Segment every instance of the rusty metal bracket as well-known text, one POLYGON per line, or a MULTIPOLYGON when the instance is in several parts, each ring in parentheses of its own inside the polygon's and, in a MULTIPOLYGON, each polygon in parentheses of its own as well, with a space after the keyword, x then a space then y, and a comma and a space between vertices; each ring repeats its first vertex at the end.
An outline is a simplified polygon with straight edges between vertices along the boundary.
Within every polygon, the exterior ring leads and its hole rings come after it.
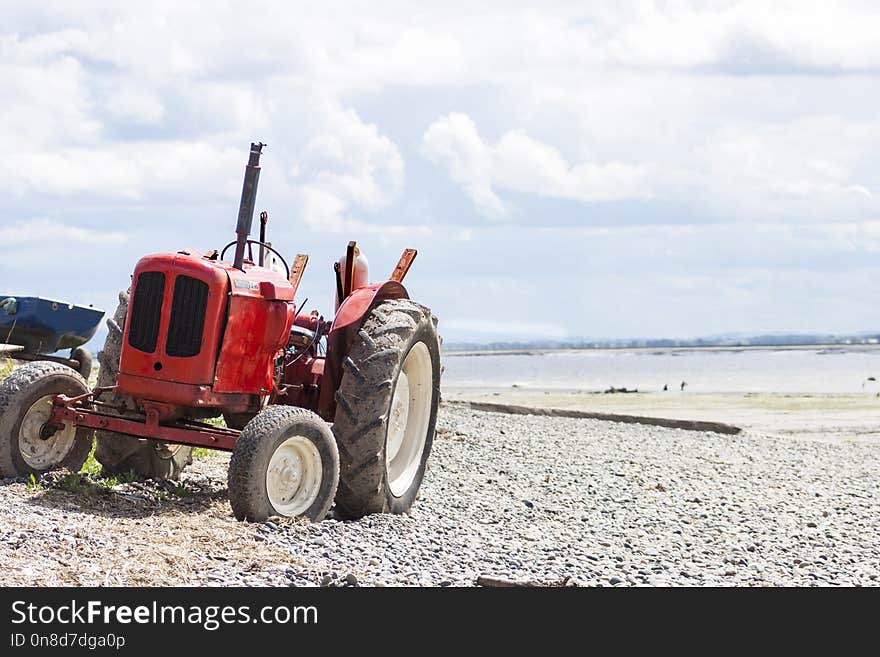
POLYGON ((356 243, 355 241, 350 241, 347 245, 345 271, 343 281, 343 291, 344 295, 341 301, 348 297, 351 293, 353 288, 353 271, 356 243))
POLYGON ((297 254, 290 269, 289 281, 293 288, 293 293, 295 294, 298 288, 309 258, 307 254, 297 254))
POLYGON ((334 268, 335 278, 337 293, 338 303, 341 304, 345 298, 344 295, 341 270, 339 262, 334 262, 334 268))
POLYGON ((180 420, 169 424, 161 424, 157 409, 148 409, 142 420, 113 415, 86 407, 80 403, 87 395, 70 398, 59 394, 53 401, 53 412, 45 426, 55 429, 63 427, 65 421, 73 423, 78 426, 111 431, 137 438, 231 451, 239 435, 238 431, 191 421, 180 420))
POLYGON ((406 248, 394 269, 389 279, 398 283, 402 282, 418 253, 415 249, 406 248))

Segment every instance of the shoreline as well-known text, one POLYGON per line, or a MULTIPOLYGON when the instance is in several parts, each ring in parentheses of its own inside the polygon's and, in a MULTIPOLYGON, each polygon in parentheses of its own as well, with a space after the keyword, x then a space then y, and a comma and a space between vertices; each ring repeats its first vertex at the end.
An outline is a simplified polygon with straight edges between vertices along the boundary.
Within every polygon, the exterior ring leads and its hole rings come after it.
POLYGON ((751 351, 809 351, 813 350, 824 351, 830 350, 841 351, 880 351, 880 344, 838 344, 744 345, 686 346, 626 347, 573 347, 551 348, 489 349, 484 350, 466 349, 461 350, 451 349, 442 351, 443 357, 518 356, 536 356, 554 353, 563 353, 588 351, 592 352, 639 353, 653 353, 664 354, 678 352, 728 352, 751 351))
POLYGON ((880 400, 875 393, 712 393, 647 392, 607 394, 571 389, 479 387, 459 387, 443 386, 442 393, 444 402, 470 404, 474 409, 511 407, 535 409, 539 414, 572 413, 579 417, 591 417, 622 422, 640 422, 664 426, 686 425, 690 423, 735 427, 746 431, 770 436, 800 438, 830 442, 863 442, 880 443, 880 400))

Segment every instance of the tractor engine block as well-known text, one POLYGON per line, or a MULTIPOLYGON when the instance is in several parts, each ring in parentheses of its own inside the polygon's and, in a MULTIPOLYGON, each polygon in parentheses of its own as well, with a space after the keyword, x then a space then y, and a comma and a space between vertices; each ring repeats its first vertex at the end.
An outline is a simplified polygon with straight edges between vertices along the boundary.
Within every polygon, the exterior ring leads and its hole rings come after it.
POLYGON ((274 271, 246 263, 242 271, 218 260, 215 253, 203 255, 191 250, 146 256, 139 261, 134 271, 129 312, 125 323, 117 391, 138 400, 196 408, 218 407, 229 412, 244 412, 259 409, 261 398, 273 392, 274 361, 287 346, 293 321, 293 287, 284 276, 274 271))

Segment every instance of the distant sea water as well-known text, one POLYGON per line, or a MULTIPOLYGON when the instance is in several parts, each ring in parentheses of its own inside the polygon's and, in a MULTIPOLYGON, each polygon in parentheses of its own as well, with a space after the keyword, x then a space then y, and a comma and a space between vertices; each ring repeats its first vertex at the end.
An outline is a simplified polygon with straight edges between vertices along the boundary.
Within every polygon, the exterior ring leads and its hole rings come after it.
POLYGON ((715 392, 831 393, 880 392, 880 383, 868 379, 873 377, 880 381, 880 348, 850 348, 835 345, 827 347, 788 349, 767 349, 763 348, 680 350, 564 350, 529 353, 497 354, 482 352, 478 355, 444 355, 443 385, 451 387, 508 387, 513 386, 591 391, 625 387, 645 392, 660 391, 666 384, 670 390, 678 390, 682 381, 687 382, 687 392, 715 392))

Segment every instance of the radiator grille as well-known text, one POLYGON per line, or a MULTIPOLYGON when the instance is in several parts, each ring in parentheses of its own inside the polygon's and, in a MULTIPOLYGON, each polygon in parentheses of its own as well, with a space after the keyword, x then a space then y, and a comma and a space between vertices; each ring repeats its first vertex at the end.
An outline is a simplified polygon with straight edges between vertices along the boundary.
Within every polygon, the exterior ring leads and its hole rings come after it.
POLYGON ((208 292, 208 285, 202 281, 186 276, 181 275, 176 278, 170 319, 165 351, 168 356, 177 357, 189 357, 197 355, 200 351, 205 320, 208 292))
POLYGON ((129 325, 128 342, 130 346, 147 353, 152 353, 156 349, 165 284, 165 275, 160 272, 143 272, 138 277, 133 300, 131 306, 131 319, 129 325))

